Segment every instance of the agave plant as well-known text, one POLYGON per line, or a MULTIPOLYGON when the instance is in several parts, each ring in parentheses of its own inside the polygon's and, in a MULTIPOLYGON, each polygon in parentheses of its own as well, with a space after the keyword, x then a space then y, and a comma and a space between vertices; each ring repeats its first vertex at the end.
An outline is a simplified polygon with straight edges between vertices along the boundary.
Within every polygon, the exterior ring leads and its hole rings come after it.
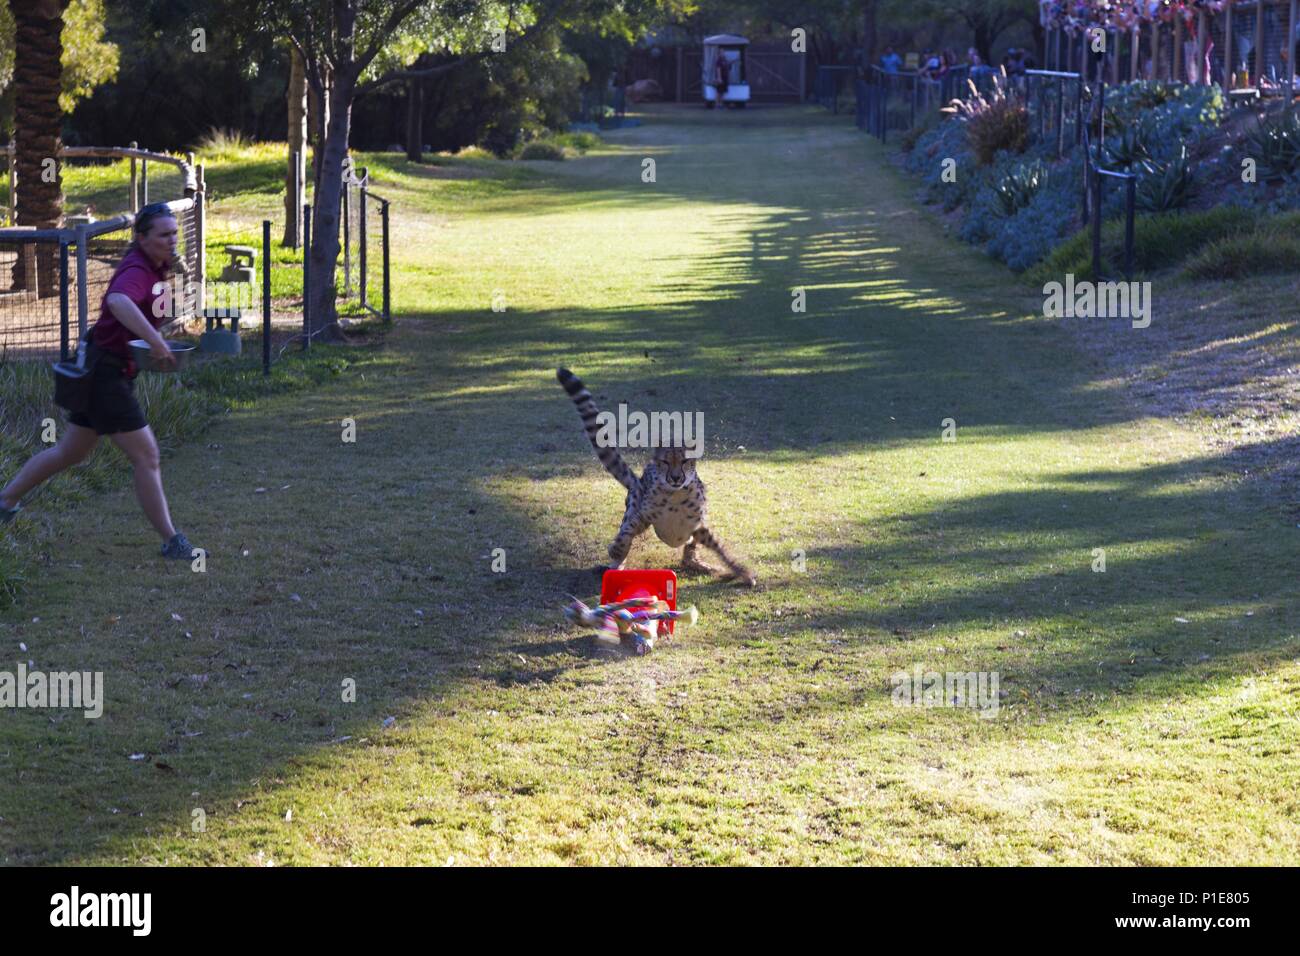
POLYGON ((1268 178, 1283 178, 1300 168, 1300 115, 1292 110, 1277 116, 1262 119, 1246 133, 1244 145, 1247 155, 1253 158, 1268 178))
POLYGON ((1141 167, 1145 174, 1140 177, 1136 190, 1135 203, 1138 209, 1148 212, 1161 212, 1181 208, 1193 198, 1196 186, 1193 166, 1189 159, 1187 149, 1183 145, 1176 156, 1163 164, 1150 159, 1142 163, 1141 167))
POLYGON ((1151 129, 1144 123, 1136 123, 1125 128, 1119 133, 1108 138, 1104 144, 1103 161, 1108 167, 1129 170, 1137 165, 1153 158, 1148 144, 1151 140, 1151 129))
POLYGON ((995 185, 995 192, 1004 214, 1009 217, 1029 205, 1035 195, 1046 180, 1048 171, 1047 167, 1040 159, 1032 163, 1015 168, 995 185))

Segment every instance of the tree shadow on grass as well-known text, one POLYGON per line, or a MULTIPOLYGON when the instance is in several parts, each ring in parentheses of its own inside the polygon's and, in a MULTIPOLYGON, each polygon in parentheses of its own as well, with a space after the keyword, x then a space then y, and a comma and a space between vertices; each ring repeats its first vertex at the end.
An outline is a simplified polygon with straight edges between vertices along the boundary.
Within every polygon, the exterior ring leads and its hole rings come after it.
MULTIPOLYGON (((291 401, 277 420, 242 414, 213 436, 221 455, 193 450, 169 468, 169 481, 205 491, 186 502, 191 521, 207 530, 214 575, 131 570, 126 544, 108 559, 124 566, 99 596, 84 592, 85 574, 54 566, 45 585, 53 603, 42 625, 13 626, 44 665, 106 671, 109 701, 100 723, 34 712, 0 714, 0 769, 13 784, 2 795, 0 846, 7 862, 66 862, 89 857, 140 858, 187 838, 196 805, 218 823, 291 784, 299 773, 387 746, 383 720, 395 715, 398 727, 455 693, 485 697, 502 688, 557 685, 586 668, 637 668, 635 660, 597 654, 559 618, 563 598, 602 555, 621 512, 621 491, 599 468, 552 370, 563 363, 583 375, 607 408, 621 400, 642 408, 700 408, 707 413, 710 460, 777 462, 817 463, 842 455, 935 439, 943 417, 1006 432, 1068 431, 1132 419, 1120 395, 1094 387, 1088 367, 1067 355, 1055 331, 1018 318, 980 285, 958 301, 943 293, 942 260, 921 270, 871 216, 863 226, 833 225, 867 200, 844 189, 819 215, 776 213, 754 221, 748 250, 724 250, 674 274, 682 301, 525 314, 434 312, 403 327, 403 367, 291 401), (337 419, 354 409, 361 439, 355 450, 338 444, 337 419), (811 291, 808 313, 790 312, 790 288, 801 283, 811 291), (500 579, 490 569, 492 548, 506 548, 510 571, 500 579), (588 505, 608 499, 608 514, 591 527, 588 505), (361 691, 354 705, 339 699, 345 678, 361 691), (444 321, 466 328, 450 337, 444 321)), ((1234 490, 1196 488, 1196 469, 1233 465, 1209 460, 1162 469, 1057 475, 1053 486, 961 499, 863 530, 871 546, 811 548, 810 565, 828 567, 833 587, 863 576, 889 603, 839 593, 840 604, 820 609, 810 629, 861 632, 883 642, 941 621, 955 628, 1028 616, 1062 620, 1063 601, 1096 623, 1094 647, 1078 639, 1009 672, 1024 684, 1101 686, 1087 668, 1137 652, 1133 667, 1165 667, 1190 684, 1205 653, 1222 674, 1253 668, 1245 642, 1214 637, 1213 599, 1256 603, 1283 627, 1248 647, 1281 652, 1297 612, 1277 562, 1257 571, 1231 561, 1271 559, 1257 536, 1270 525, 1249 482, 1234 490), (1187 540, 1186 518, 1194 513, 1216 522, 1206 539, 1187 540), (1091 547, 1115 547, 1107 574, 1090 574, 1091 547), (907 590, 910 580, 929 577, 947 583, 937 596, 907 590), (996 567, 1025 568, 1016 579, 998 580, 996 567), (1038 569, 1059 550, 1062 574, 1038 569), (1169 487, 1173 508, 1148 490, 1169 487), (1175 541, 1163 555, 1143 542, 1175 541)), ((124 499, 75 532, 88 548, 110 547, 137 516, 124 499)), ((749 604, 746 593, 717 582, 692 582, 692 597, 724 616, 749 604)), ((809 627, 751 622, 746 635, 790 634, 809 627)), ((850 706, 870 689, 825 692, 832 706, 850 706)), ((792 578, 769 585, 775 593, 807 586, 792 578)), ((810 187, 804 194, 822 204, 834 190, 810 187)), ((273 834, 247 843, 275 848, 273 834)), ((609 203, 639 201, 610 191, 609 203)))

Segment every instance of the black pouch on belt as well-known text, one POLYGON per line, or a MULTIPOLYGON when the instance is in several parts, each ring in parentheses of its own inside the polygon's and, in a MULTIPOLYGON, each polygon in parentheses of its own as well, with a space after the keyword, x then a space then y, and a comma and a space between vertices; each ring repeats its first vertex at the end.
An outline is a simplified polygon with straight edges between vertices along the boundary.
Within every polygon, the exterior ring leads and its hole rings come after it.
POLYGON ((91 330, 89 328, 81 339, 84 349, 80 350, 78 361, 52 363, 52 368, 55 386, 54 403, 71 413, 85 413, 90 408, 94 373, 99 351, 91 345, 89 339, 91 330))

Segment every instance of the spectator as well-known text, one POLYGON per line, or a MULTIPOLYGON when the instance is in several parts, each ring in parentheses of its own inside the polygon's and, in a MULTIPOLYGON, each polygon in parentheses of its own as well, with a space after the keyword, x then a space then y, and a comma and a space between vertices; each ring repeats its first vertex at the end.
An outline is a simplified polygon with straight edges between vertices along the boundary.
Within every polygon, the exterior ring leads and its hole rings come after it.
POLYGON ((921 75, 926 78, 932 78, 942 72, 942 60, 938 53, 927 49, 922 58, 922 67, 920 71, 921 75))
POLYGON ((902 67, 903 61, 902 57, 896 52, 892 46, 887 46, 880 60, 880 64, 885 73, 891 74, 895 74, 899 73, 902 67))
POLYGON ((994 73, 994 69, 983 61, 977 50, 972 47, 968 52, 969 76, 974 79, 994 73))

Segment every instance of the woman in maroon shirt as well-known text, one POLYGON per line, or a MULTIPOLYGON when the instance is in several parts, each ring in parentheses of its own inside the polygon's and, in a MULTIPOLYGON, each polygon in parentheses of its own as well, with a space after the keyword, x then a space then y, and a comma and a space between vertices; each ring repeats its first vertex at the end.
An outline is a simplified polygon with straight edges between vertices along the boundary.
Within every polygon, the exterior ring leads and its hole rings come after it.
POLYGON ((136 371, 128 342, 139 337, 150 344, 150 355, 164 367, 174 367, 175 359, 158 329, 167 318, 163 306, 178 237, 177 222, 165 203, 145 206, 135 217, 135 238, 113 276, 104 295, 100 318, 92 329, 86 355, 87 364, 94 366, 90 409, 69 415, 67 428, 57 445, 32 457, 0 494, 0 523, 10 521, 20 508, 18 502, 27 492, 55 474, 83 461, 93 451, 101 435, 108 435, 133 464, 135 490, 143 510, 164 541, 162 556, 188 560, 196 555, 187 538, 173 527, 162 485, 158 445, 132 390, 136 371))

